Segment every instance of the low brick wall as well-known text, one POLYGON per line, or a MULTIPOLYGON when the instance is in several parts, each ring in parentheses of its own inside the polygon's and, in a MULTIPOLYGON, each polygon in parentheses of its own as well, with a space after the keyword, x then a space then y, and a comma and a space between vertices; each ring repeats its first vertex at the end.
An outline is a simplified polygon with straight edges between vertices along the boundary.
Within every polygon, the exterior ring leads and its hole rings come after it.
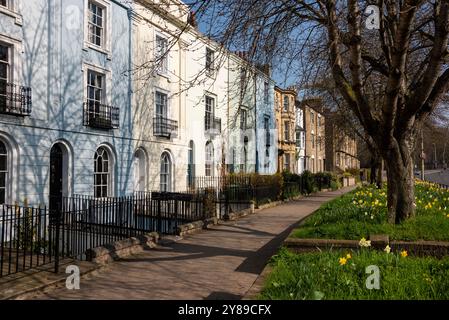
MULTIPOLYGON (((391 251, 396 252, 406 250, 409 255, 420 256, 431 256, 441 258, 449 255, 449 242, 429 241, 390 241, 387 235, 374 235, 370 237, 372 248, 378 250, 384 250, 387 245, 391 246, 391 251)), ((358 240, 347 240, 325 239, 309 239, 287 238, 284 243, 284 246, 290 250, 297 253, 310 252, 317 252, 329 249, 360 249, 359 242, 358 240)))
POLYGON ((225 220, 230 221, 234 221, 238 219, 246 216, 255 213, 255 208, 254 204, 251 204, 251 208, 243 210, 236 212, 231 212, 227 217, 226 215, 225 220))
POLYGON ((122 258, 141 252, 146 248, 154 248, 159 240, 159 234, 154 232, 142 236, 134 237, 117 241, 111 244, 106 245, 87 250, 86 255, 87 260, 99 264, 106 264, 118 259, 122 258))
POLYGON ((204 221, 197 221, 190 223, 178 226, 176 233, 177 235, 182 237, 183 236, 201 231, 202 230, 218 224, 218 219, 216 218, 211 218, 204 221))

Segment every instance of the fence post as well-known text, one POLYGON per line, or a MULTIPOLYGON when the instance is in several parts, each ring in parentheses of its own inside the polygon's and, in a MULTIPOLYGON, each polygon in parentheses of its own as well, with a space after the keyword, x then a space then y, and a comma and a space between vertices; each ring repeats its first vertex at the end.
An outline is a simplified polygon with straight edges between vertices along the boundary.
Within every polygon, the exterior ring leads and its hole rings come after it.
POLYGON ((60 237, 60 225, 61 213, 61 209, 58 207, 55 212, 56 217, 55 230, 55 267, 54 271, 56 274, 59 273, 59 257, 60 237))

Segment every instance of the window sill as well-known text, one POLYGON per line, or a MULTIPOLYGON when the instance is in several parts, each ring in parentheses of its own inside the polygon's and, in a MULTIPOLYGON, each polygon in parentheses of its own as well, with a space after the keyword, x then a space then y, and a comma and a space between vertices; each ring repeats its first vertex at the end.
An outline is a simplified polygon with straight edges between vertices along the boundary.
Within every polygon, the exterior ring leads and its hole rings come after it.
POLYGON ((23 25, 23 20, 22 15, 16 12, 15 12, 8 8, 1 6, 0 7, 0 13, 2 13, 11 17, 15 18, 15 24, 21 26, 23 25))
POLYGON ((171 79, 168 73, 168 71, 166 72, 156 72, 156 75, 161 77, 167 79, 167 81, 170 81, 171 79))
POLYGON ((90 49, 101 53, 107 55, 107 59, 109 60, 113 60, 112 59, 111 51, 107 49, 97 46, 86 41, 85 42, 83 50, 86 51, 87 51, 90 49))

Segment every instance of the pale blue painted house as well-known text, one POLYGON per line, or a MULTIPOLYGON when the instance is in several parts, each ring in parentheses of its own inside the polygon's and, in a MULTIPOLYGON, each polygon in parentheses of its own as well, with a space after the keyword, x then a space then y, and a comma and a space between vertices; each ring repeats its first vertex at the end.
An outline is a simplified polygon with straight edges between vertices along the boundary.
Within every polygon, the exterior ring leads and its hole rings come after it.
POLYGON ((127 73, 131 69, 132 61, 131 51, 132 41, 131 33, 132 19, 128 5, 112 0, 0 0, 0 204, 28 201, 32 205, 49 204, 49 197, 56 199, 74 194, 83 194, 100 197, 125 195, 133 191, 132 168, 133 155, 131 107, 131 80, 127 73))

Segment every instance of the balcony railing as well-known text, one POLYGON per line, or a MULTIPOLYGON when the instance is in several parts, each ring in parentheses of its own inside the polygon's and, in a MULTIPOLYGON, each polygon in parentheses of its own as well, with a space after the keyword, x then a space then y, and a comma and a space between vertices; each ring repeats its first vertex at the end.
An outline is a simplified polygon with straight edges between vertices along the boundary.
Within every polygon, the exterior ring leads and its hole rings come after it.
POLYGON ((206 115, 205 118, 205 130, 207 134, 216 134, 216 135, 221 133, 221 119, 210 115, 206 115))
POLYGON ((266 147, 270 147, 271 145, 271 136, 269 132, 268 131, 265 135, 265 139, 266 147))
POLYGON ((84 125, 94 128, 103 129, 112 129, 119 128, 120 112, 119 108, 98 103, 94 102, 85 102, 84 105, 84 125))
POLYGON ((178 122, 161 116, 158 116, 154 118, 154 122, 153 131, 154 135, 160 137, 170 138, 177 133, 178 127, 178 122))
POLYGON ((32 109, 32 92, 31 88, 26 87, 10 83, 0 81, 0 114, 9 114, 19 116, 30 116, 32 109))

